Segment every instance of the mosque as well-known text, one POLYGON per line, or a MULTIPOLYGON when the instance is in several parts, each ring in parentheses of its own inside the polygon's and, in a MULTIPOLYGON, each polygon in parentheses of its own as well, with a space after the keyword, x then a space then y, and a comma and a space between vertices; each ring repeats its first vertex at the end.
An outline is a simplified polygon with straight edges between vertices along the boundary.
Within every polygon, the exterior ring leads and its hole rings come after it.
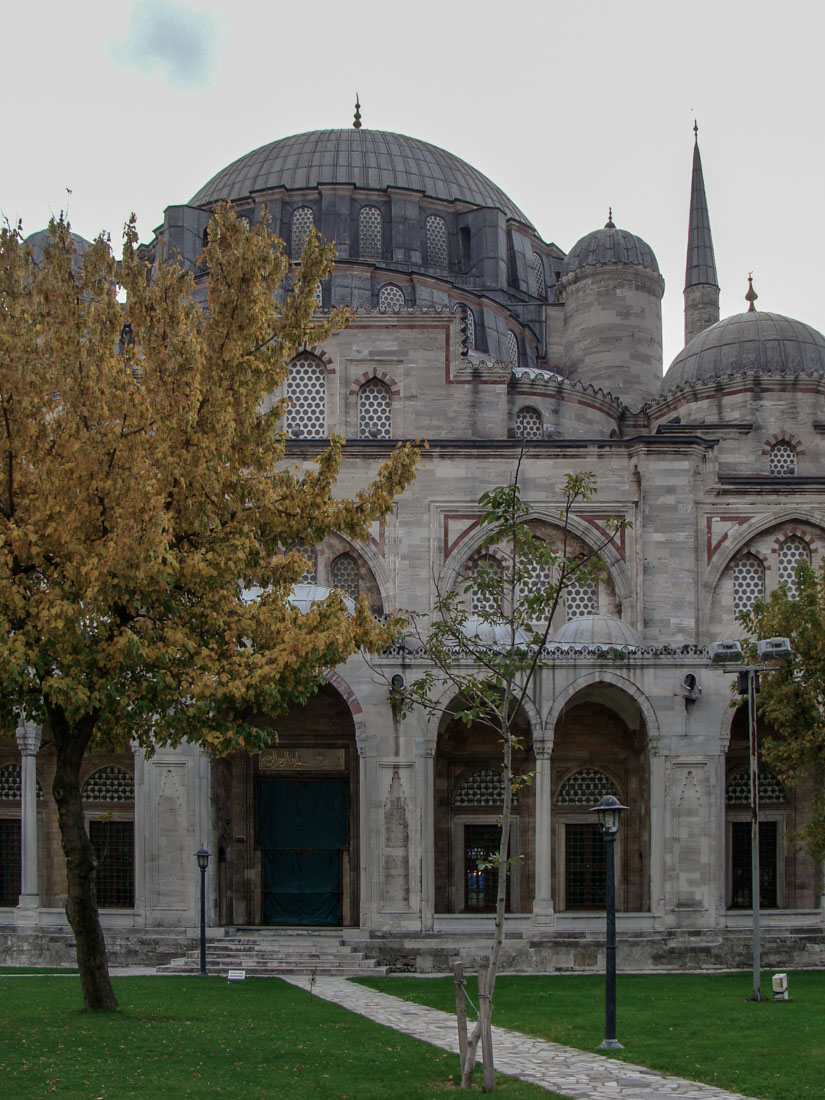
MULTIPOLYGON (((803 322, 757 308, 751 285, 743 313, 720 320, 717 274, 698 140, 694 144, 684 292, 685 346, 665 370, 660 312, 665 286, 651 245, 610 218, 565 251, 541 239, 528 217, 488 178, 453 154, 415 138, 363 128, 358 115, 353 128, 310 132, 272 141, 219 171, 186 204, 169 206, 146 255, 175 249, 202 285, 209 273, 197 267, 212 207, 225 199, 253 223, 265 207, 295 261, 312 226, 336 245, 336 268, 316 291, 319 311, 346 304, 354 311, 349 327, 295 357, 286 384, 289 457, 310 462, 333 431, 347 438, 343 491, 361 486, 398 440, 425 438, 430 446, 417 479, 363 545, 336 538, 306 551, 305 585, 366 595, 376 615, 398 607, 430 612, 436 592, 487 565, 478 496, 511 477, 522 446, 521 486, 545 538, 558 533, 559 484, 569 471, 593 471, 599 483, 596 500, 576 508, 570 534, 581 551, 599 544, 612 517, 631 523, 603 553, 603 579, 569 589, 520 726, 532 784, 519 792, 510 835, 517 864, 509 883, 505 966, 566 970, 596 965, 604 924, 604 848, 590 809, 606 793, 628 806, 617 841, 618 925, 623 966, 747 965, 752 915, 747 714, 732 705, 730 670, 711 663, 710 644, 743 636, 739 615, 782 583, 793 593, 797 563, 822 564, 825 535, 825 337, 803 322)), ((107 941, 124 958, 198 927, 198 848, 211 852, 207 877, 209 941, 245 929, 326 930, 393 966, 424 971, 439 967, 491 929, 494 876, 477 873, 477 861, 498 843, 501 790, 497 746, 487 732, 441 717, 393 709, 386 682, 408 683, 427 662, 426 651, 398 645, 378 659, 381 675, 357 656, 327 674, 327 684, 309 703, 275 719, 279 744, 263 753, 214 759, 193 748, 87 758, 84 795, 91 837, 103 855, 98 890, 107 941)), ((39 931, 53 943, 64 929, 65 877, 51 789, 53 758, 35 734, 0 749, 0 941, 39 931), (20 811, 26 782, 36 791, 27 816, 20 811)), ((765 765, 760 769, 760 895, 766 959, 780 965, 825 965, 823 870, 792 842, 822 776, 809 776, 790 790, 765 765)))

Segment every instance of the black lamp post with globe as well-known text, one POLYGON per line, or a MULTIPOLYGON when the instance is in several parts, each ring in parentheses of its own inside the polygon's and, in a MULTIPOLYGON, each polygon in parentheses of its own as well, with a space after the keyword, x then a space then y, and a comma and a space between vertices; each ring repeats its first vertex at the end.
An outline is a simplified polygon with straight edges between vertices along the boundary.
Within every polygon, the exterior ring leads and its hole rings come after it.
POLYGON ((597 814, 605 844, 606 870, 606 971, 605 1038, 598 1048, 608 1050, 625 1049, 616 1039, 616 930, 615 917, 616 911, 615 888, 615 843, 620 824, 621 814, 629 808, 619 803, 618 799, 611 795, 606 795, 589 812, 597 814))
POLYGON ((207 976, 206 963, 206 900, 205 883, 210 854, 205 848, 200 848, 195 855, 200 873, 200 976, 207 976))

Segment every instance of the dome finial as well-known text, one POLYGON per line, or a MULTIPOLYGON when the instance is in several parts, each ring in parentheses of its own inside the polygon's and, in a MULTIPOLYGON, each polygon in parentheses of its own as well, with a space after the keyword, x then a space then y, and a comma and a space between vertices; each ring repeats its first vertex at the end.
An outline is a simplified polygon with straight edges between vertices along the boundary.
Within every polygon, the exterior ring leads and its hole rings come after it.
POLYGON ((362 127, 360 108, 359 96, 356 90, 355 115, 354 113, 353 129, 358 130, 362 127))
POLYGON ((754 303, 758 298, 758 294, 753 288, 752 271, 748 276, 748 284, 749 282, 748 290, 745 296, 745 300, 749 302, 748 312, 757 312, 754 303))
POLYGON ((694 119, 694 123, 693 130, 694 134, 695 142, 698 143, 698 123, 696 119, 694 119))
POLYGON ((605 228, 610 229, 615 229, 616 227, 613 221, 612 206, 609 206, 609 214, 607 223, 605 224, 605 228))

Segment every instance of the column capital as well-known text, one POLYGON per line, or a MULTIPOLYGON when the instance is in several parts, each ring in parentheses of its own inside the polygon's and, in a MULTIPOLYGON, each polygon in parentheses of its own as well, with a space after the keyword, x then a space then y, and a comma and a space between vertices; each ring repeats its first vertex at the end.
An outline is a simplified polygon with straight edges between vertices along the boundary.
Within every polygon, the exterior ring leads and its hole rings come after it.
POLYGON ((29 720, 21 719, 17 726, 15 735, 20 752, 22 756, 36 756, 40 748, 42 740, 42 726, 29 720))

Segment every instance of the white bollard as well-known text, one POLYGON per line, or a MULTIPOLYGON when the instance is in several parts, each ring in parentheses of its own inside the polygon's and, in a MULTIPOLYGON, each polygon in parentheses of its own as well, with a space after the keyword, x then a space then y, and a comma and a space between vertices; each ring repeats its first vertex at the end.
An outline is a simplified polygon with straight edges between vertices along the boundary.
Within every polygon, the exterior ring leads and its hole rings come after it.
POLYGON ((789 1000, 788 983, 787 973, 777 973, 772 977, 773 1001, 789 1000))

